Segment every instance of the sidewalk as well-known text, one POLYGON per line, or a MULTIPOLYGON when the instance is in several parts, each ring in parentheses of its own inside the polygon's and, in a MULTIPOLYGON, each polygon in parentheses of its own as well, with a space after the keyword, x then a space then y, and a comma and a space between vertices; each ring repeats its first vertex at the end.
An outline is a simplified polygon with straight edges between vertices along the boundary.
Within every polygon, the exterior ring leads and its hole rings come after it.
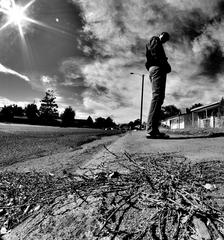
POLYGON ((193 162, 196 162, 204 160, 208 161, 211 160, 224 160, 224 137, 201 137, 186 135, 170 135, 170 139, 148 139, 144 136, 146 135, 145 131, 131 131, 126 134, 110 145, 108 147, 109 151, 105 149, 104 149, 94 156, 91 161, 87 162, 84 166, 85 167, 96 165, 109 160, 113 160, 114 156, 109 152, 110 151, 117 155, 121 155, 125 152, 131 154, 138 153, 136 154, 159 153, 177 153, 186 157, 193 162))

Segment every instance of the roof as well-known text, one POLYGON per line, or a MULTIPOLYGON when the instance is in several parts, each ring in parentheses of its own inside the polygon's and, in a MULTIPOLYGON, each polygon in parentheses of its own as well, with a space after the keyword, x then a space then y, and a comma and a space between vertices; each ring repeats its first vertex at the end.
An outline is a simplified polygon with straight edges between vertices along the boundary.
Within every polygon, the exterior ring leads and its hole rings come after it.
POLYGON ((191 109, 190 111, 193 112, 202 111, 200 110, 209 109, 216 107, 220 105, 221 101, 217 101, 219 102, 210 103, 212 104, 205 105, 191 109))

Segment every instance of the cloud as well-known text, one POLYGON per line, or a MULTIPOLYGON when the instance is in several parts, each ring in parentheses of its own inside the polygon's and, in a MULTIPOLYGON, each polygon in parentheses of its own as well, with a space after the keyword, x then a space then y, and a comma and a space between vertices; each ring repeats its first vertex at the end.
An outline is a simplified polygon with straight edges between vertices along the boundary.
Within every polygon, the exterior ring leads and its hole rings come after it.
POLYGON ((43 85, 45 91, 50 90, 48 89, 55 90, 56 90, 57 86, 56 88, 57 84, 57 77, 55 76, 52 77, 47 75, 44 75, 41 77, 41 81, 43 85))
MULTIPOLYGON (((112 114, 115 119, 130 120, 138 117, 141 91, 141 76, 128 74, 133 71, 148 76, 144 66, 145 58, 145 45, 152 36, 167 30, 171 35, 171 41, 164 46, 172 68, 172 73, 167 76, 167 96, 164 104, 174 104, 180 107, 187 107, 197 102, 209 102, 222 96, 223 87, 222 78, 224 61, 223 57, 224 47, 222 40, 224 36, 224 5, 222 0, 189 0, 185 1, 179 0, 152 0, 148 1, 142 0, 105 0, 72 0, 75 4, 80 6, 83 23, 82 33, 78 41, 78 47, 83 53, 83 57, 72 57, 63 61, 59 70, 63 77, 57 79, 57 86, 60 91, 61 95, 68 93, 74 97, 74 105, 79 109, 80 113, 90 113, 95 116, 112 114)), ((144 117, 146 118, 150 102, 151 91, 147 76, 145 80, 144 105, 144 117)))
POLYGON ((7 98, 1 97, 0 98, 0 107, 2 107, 6 105, 6 106, 11 105, 15 105, 13 104, 20 106, 24 107, 23 108, 29 104, 31 102, 23 101, 13 101, 7 98))

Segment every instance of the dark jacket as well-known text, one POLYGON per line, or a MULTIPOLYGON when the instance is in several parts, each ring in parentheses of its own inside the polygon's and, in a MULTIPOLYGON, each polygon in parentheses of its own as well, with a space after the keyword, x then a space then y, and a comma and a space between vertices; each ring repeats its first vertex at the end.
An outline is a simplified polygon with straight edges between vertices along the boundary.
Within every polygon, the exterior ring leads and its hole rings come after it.
POLYGON ((158 66, 162 68, 166 73, 169 73, 171 70, 171 68, 167 60, 169 58, 167 58, 162 44, 159 38, 160 37, 155 36, 150 39, 149 43, 146 44, 146 55, 147 61, 145 65, 146 65, 147 70, 152 66, 158 66))

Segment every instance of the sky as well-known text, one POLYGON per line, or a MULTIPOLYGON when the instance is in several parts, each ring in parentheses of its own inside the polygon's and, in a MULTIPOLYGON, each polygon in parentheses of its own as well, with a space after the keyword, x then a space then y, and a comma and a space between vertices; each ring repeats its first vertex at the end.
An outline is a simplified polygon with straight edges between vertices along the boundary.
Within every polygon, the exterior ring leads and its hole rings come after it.
POLYGON ((224 0, 98 0, 23 0, 19 1, 0 0, 0 107, 4 105, 15 104, 23 106, 34 102, 38 105, 48 89, 54 89, 60 112, 70 105, 76 112, 76 118, 86 118, 90 115, 93 119, 99 117, 112 117, 116 123, 123 123, 139 118, 140 112, 141 89, 142 73, 145 79, 144 90, 143 113, 143 121, 146 121, 151 99, 151 89, 148 74, 145 68, 145 46, 151 37, 165 31, 170 33, 171 39, 164 46, 172 71, 167 77, 166 96, 164 105, 174 105, 179 108, 189 107, 196 103, 208 104, 220 100, 224 95, 224 0), (24 14, 19 20, 10 11, 15 4, 24 10, 24 14))

